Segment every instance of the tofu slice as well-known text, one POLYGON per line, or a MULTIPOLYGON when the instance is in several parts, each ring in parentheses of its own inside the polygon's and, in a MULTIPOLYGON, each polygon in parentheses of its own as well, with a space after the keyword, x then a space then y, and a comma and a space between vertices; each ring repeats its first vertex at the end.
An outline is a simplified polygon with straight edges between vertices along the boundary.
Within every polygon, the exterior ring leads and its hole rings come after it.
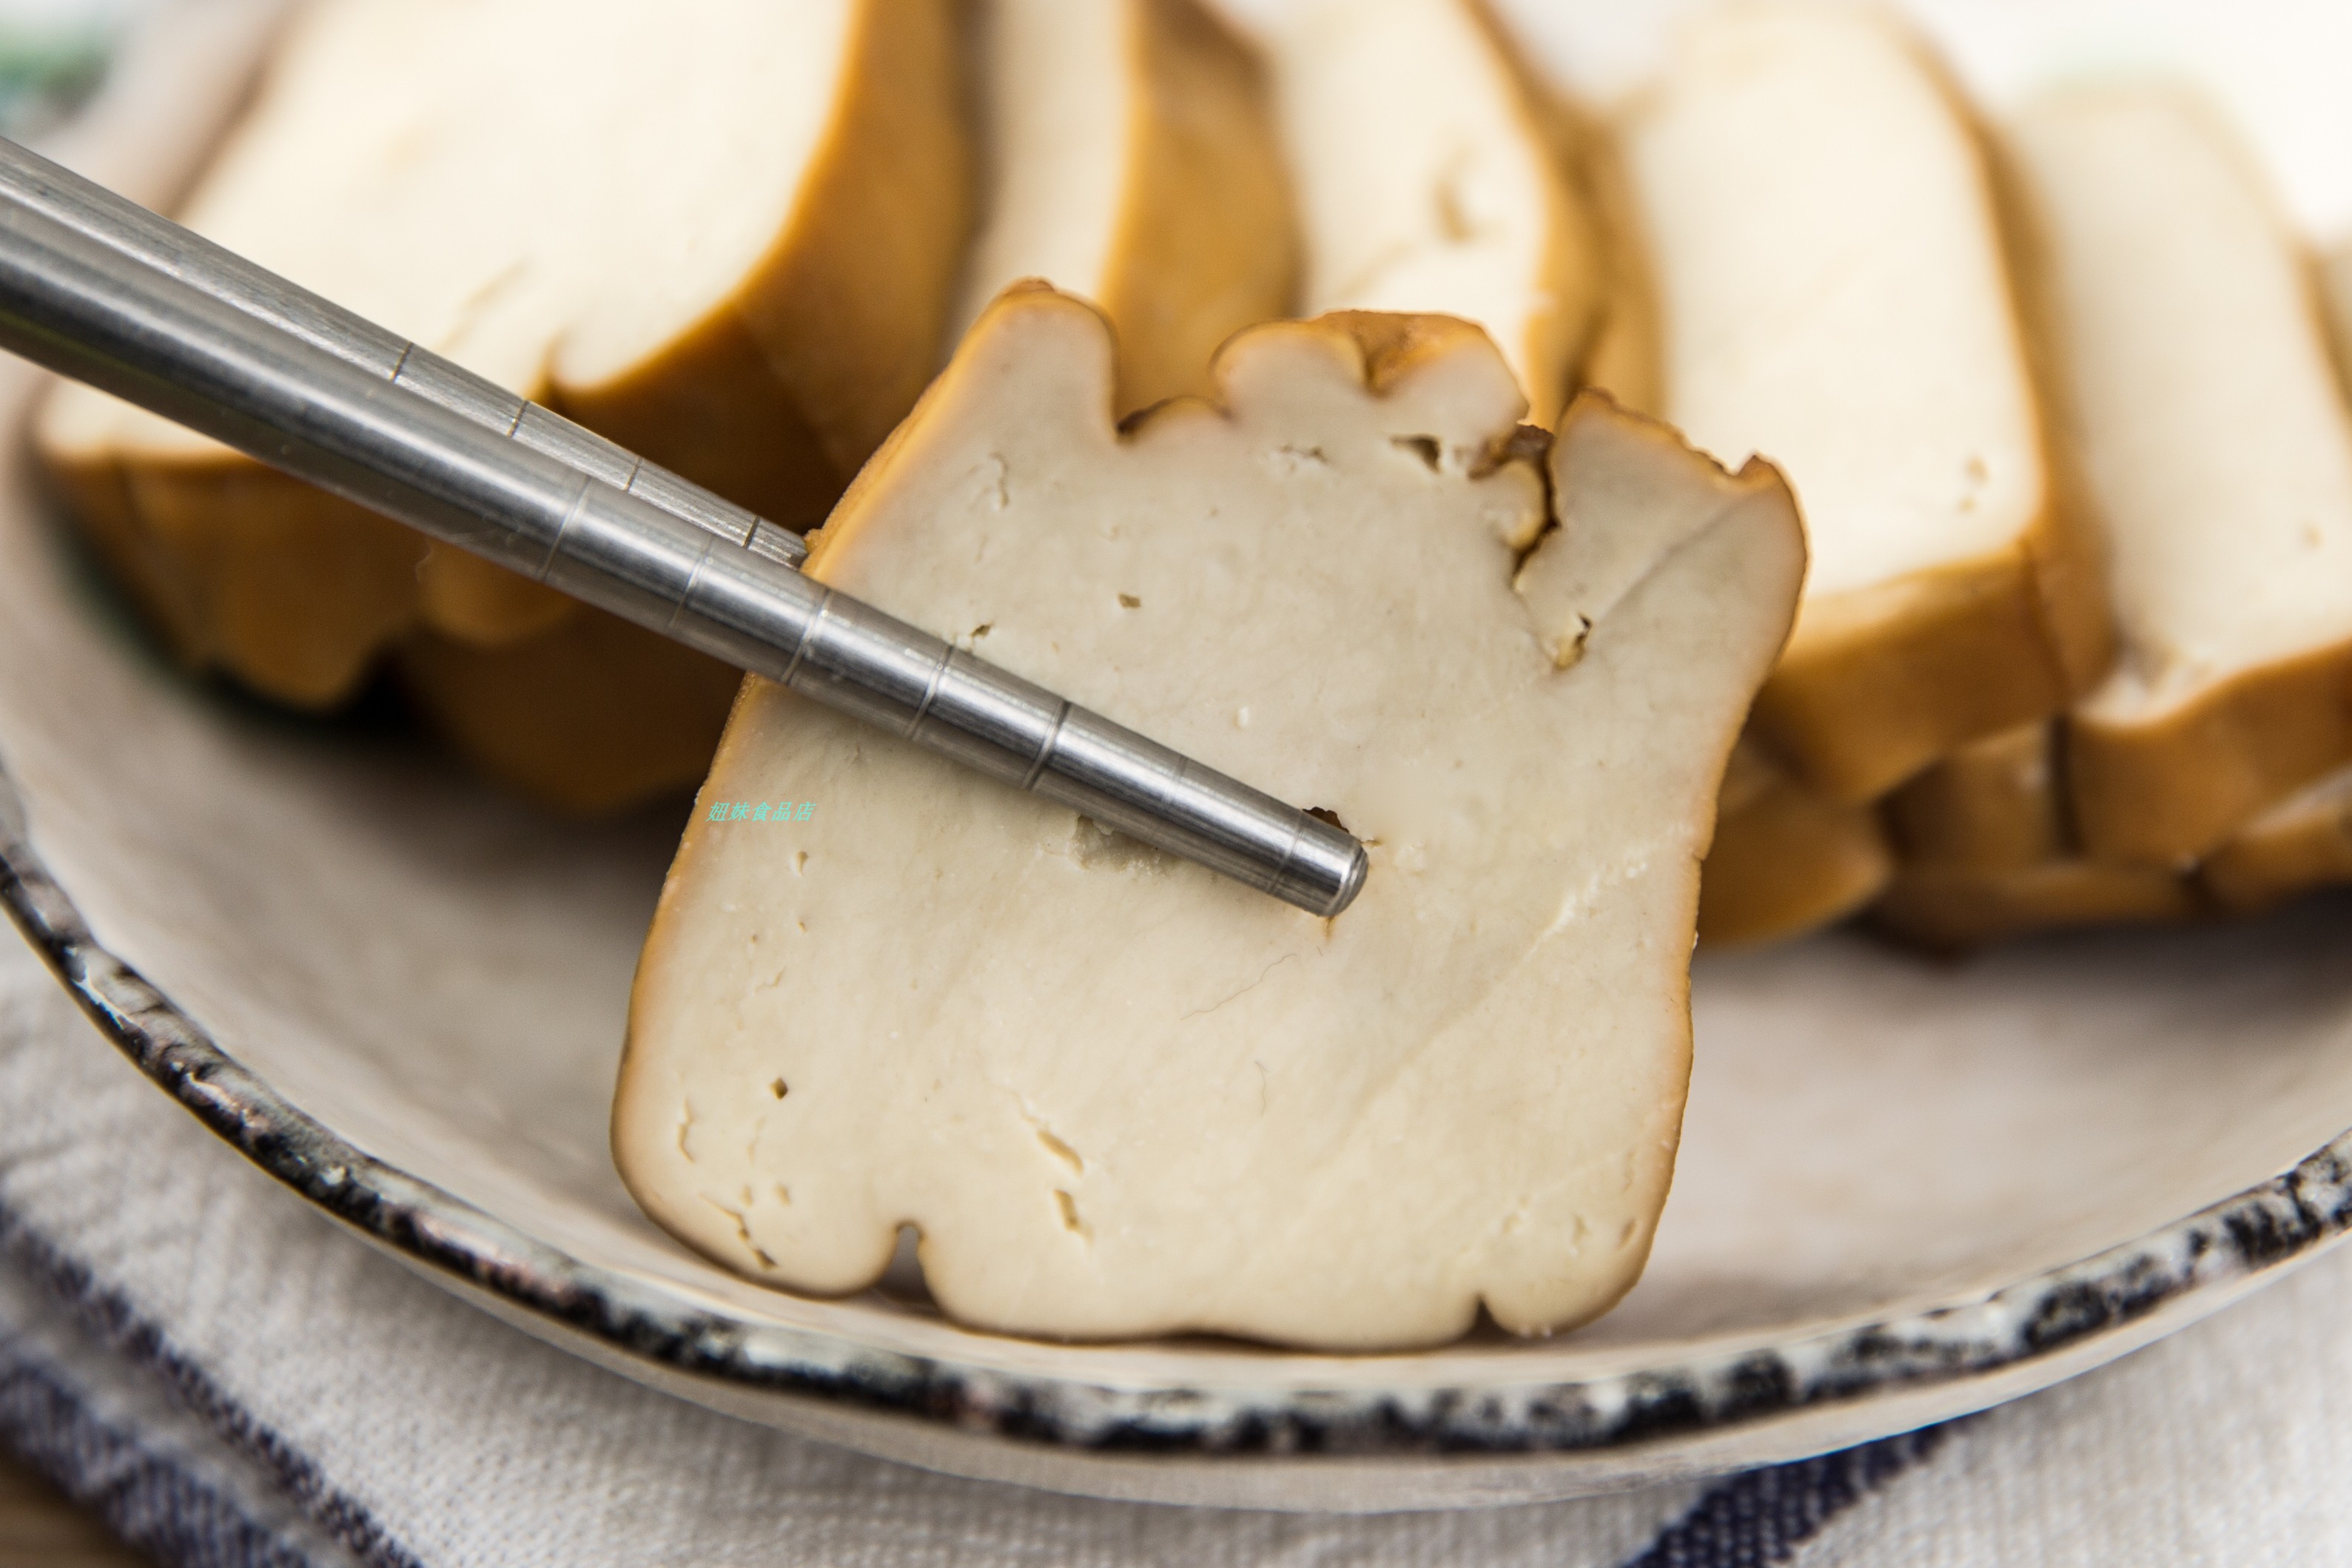
POLYGON ((2030 204, 2066 426, 2104 538, 2120 653, 2112 674, 2079 704, 2067 723, 2067 772, 2081 841, 2095 857, 2172 865, 2211 851, 2256 812, 2352 758, 2352 423, 2332 367, 2305 262, 2242 152, 2200 104, 2174 89, 2146 88, 2070 92, 2029 106, 2011 129, 2021 186, 2030 204))
POLYGON ((1697 928, 1700 944, 1711 947, 1750 946, 1788 939, 1846 918, 1874 902, 1895 872, 1895 858, 1877 814, 1870 806, 1837 803, 1793 778, 1759 745, 1744 738, 1735 748, 1727 767, 1713 842, 1704 862, 1697 928))
POLYGON ((1595 326, 1605 280, 1591 215, 1559 153, 1542 95, 1518 70, 1506 43, 1476 0, 1298 0, 1267 29, 1264 39, 1305 237, 1305 312, 1352 309, 1444 313, 1480 323, 1496 341, 1528 395, 1534 422, 1549 426, 1564 407, 1595 326))
POLYGON ((394 665, 403 694, 441 740, 485 777, 535 801, 574 817, 594 818, 667 792, 706 771, 741 681, 741 671, 607 614, 587 612, 566 616, 546 633, 492 647, 425 629, 409 632, 398 648, 394 665))
POLYGON ((1985 158, 1955 92, 1915 43, 1880 13, 1840 5, 1764 4, 1708 9, 1680 32, 1662 78, 1625 107, 1619 130, 1657 294, 1665 414, 1703 448, 1731 460, 1761 452, 1788 473, 1806 516, 1811 562, 1797 632, 1756 710, 1757 733, 1807 782, 1846 803, 1872 800, 1958 745, 2060 709, 2102 673, 2108 654, 2100 581, 2088 551, 2059 507, 1985 158))
POLYGON ((2179 921, 2204 912, 2195 883, 2172 868, 2101 860, 2086 853, 2074 831, 2056 751, 2060 725, 2038 721, 1973 743, 1934 765, 1888 798, 1884 810, 1899 862, 1874 915, 1880 928, 1933 951, 1959 952, 2039 931, 2098 925, 2179 921))
POLYGON ((1554 144, 1570 170, 1591 223, 1598 282, 1593 321, 1573 381, 1578 389, 1603 391, 1626 410, 1662 419, 1664 404, 1656 292, 1624 156, 1610 120, 1554 93, 1542 99, 1549 108, 1554 144))
MULTIPOLYGON (((2204 895, 2220 909, 2233 914, 2259 913, 2315 889, 2352 883, 2352 767, 2329 774, 2261 811, 2200 862, 2196 878, 2204 895)), ((2340 377, 2352 368, 2352 243, 2339 243, 2321 257, 2319 275, 2323 312, 2340 377)))
POLYGON ((1988 741, 1945 761, 1890 800, 1889 810, 1903 853, 1904 869, 1881 912, 1882 922, 1904 936, 1943 948, 1964 947, 2054 925, 2186 918, 2198 914, 2241 915, 2259 913, 2320 888, 2352 883, 2352 768, 2341 768, 2261 811, 2184 875, 2147 864, 2095 862, 2084 856, 2066 828, 2063 792, 2052 788, 2047 729, 1988 741))
POLYGON ((2054 747, 2059 733, 2053 724, 2037 721, 1970 744, 1923 772, 1888 798, 1884 812, 1905 863, 1956 871, 1997 872, 2019 870, 2076 856, 2080 852, 2066 809, 2054 747))
POLYGON ((1606 1309, 1639 1273, 1670 1176, 1690 1056, 1687 973, 1701 854, 1738 723, 1786 633, 1803 566, 1801 529, 1779 476, 1760 463, 1733 476, 1597 396, 1572 407, 1549 455, 1558 528, 1514 376, 1484 334, 1449 319, 1348 315, 1249 329, 1216 361, 1221 405, 1180 399, 1120 429, 1110 332, 1084 303, 1039 288, 1003 296, 819 537, 813 573, 1288 800, 1330 811, 1371 846, 1368 884, 1346 915, 1319 922, 758 682, 748 683, 664 892, 637 976, 613 1125, 617 1166, 646 1213, 698 1250, 751 1277, 807 1292, 853 1291, 873 1281, 910 1225, 931 1291, 956 1319, 1007 1332, 1087 1338, 1213 1331, 1322 1349, 1368 1350, 1444 1342, 1469 1328, 1481 1303, 1515 1333, 1559 1330, 1606 1309), (790 799, 814 815, 736 821, 731 803, 790 799))
POLYGON ((2220 910, 2235 914, 2256 913, 2317 888, 2352 883, 2352 767, 2328 775, 2255 816, 2200 863, 2196 876, 2200 890, 2220 910))
POLYGON ((1090 298, 1108 315, 1118 335, 1122 412, 1206 387, 1209 362, 1219 344, 1244 325, 1288 315, 1297 286, 1298 241, 1263 71, 1250 51, 1194 0, 984 0, 976 22, 985 191, 982 217, 952 326, 958 338, 1005 287, 1032 277, 1090 298))
MULTIPOLYGON (((186 204, 184 221, 229 247, 787 524, 818 521, 860 464, 911 405, 932 370, 970 217, 968 152, 951 0, 814 0, 787 6, 725 0, 669 15, 614 0, 321 0, 293 24, 256 102, 186 204)), ((300 706, 327 706, 350 695, 388 647, 421 632, 549 668, 548 650, 523 647, 586 612, 551 592, 318 493, 164 422, 79 387, 62 387, 42 411, 42 456, 111 563, 182 657, 300 706)), ((572 707, 587 710, 607 671, 583 670, 572 707)), ((641 650, 656 640, 631 630, 595 637, 641 650)), ((463 722, 467 687, 433 695, 463 722)))
POLYGON ((1938 952, 1958 953, 2032 933, 2105 925, 2171 923, 2193 918, 2204 911, 2195 887, 2188 877, 2161 866, 2096 862, 2077 856, 2025 867, 1990 869, 1942 866, 1906 866, 1899 871, 1873 913, 1880 927, 1916 946, 1938 952))
POLYGON ((2343 239, 2329 246, 2318 258, 2318 286, 2322 314, 2340 380, 2352 376, 2352 239, 2343 239))

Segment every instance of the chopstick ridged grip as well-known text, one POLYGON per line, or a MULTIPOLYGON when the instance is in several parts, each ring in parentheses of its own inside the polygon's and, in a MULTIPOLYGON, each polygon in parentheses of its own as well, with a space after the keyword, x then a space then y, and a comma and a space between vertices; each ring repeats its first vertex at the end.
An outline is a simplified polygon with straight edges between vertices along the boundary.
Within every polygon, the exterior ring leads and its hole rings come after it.
POLYGON ((470 376, 433 396, 402 381, 415 355, 404 350, 390 366, 321 348, 313 339, 34 208, 0 180, 0 346, 171 418, 326 488, 982 771, 1072 807, 1102 823, 1326 916, 1346 908, 1364 880, 1366 855, 1354 838, 803 576, 749 542, 760 521, 737 535, 692 515, 693 494, 669 496, 682 513, 601 476, 650 468, 599 437, 569 444, 560 420, 529 445, 519 438, 534 406, 492 388, 515 406, 505 430, 470 376))

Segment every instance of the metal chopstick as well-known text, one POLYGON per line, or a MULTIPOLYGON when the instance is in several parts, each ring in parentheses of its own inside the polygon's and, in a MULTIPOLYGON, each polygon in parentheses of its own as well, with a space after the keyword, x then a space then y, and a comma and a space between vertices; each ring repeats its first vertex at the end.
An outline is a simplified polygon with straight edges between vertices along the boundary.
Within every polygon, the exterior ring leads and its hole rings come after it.
POLYGON ((170 418, 331 491, 1003 780, 1066 804, 1099 822, 1326 917, 1343 910, 1362 886, 1364 847, 1342 830, 1278 801, 798 573, 796 537, 13 145, 0 141, 0 346, 170 418))
POLYGON ((372 374, 392 382, 454 413, 604 481, 730 540, 796 567, 807 554, 799 536, 702 488, 489 380, 474 373, 11 141, 0 138, 0 201, 15 201, 68 229, 372 374))

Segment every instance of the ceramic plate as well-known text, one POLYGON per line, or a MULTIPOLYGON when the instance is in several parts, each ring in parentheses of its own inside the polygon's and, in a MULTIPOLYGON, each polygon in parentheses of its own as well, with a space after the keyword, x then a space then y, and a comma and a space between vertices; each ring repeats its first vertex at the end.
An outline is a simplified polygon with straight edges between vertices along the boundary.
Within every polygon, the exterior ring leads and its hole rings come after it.
MULTIPOLYGON (((488 793, 394 732, 291 721, 183 680, 152 653, 10 455, 0 483, 0 893, 125 1054, 251 1159, 365 1238, 529 1332, 685 1399, 937 1469, 1106 1496, 1266 1507, 1363 1510, 1532 1500, 1794 1458, 1979 1408, 2105 1361, 2219 1307, 2338 1239, 2352 1219, 2352 904, 2323 900, 2259 925, 2049 940, 1957 967, 1923 963, 1849 934, 1697 967, 1697 1060, 1681 1164, 1648 1273, 1616 1312, 1580 1333, 1530 1343, 1488 1333, 1424 1354, 1329 1358, 1209 1339, 1078 1348, 961 1331, 931 1312, 910 1277, 850 1300, 806 1300, 750 1285, 689 1254, 638 1215, 606 1156, 605 1117, 633 961, 684 807, 592 831, 551 822, 488 793)), ((153 124, 83 149, 101 176, 154 189, 153 124)), ((35 381, 17 365, 0 372, 0 414, 19 422, 35 381)))

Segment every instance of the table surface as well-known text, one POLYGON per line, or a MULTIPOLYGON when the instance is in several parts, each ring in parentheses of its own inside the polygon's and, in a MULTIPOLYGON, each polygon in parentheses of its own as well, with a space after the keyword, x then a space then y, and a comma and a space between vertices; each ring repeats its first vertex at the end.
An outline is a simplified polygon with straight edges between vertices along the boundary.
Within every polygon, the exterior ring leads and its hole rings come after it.
POLYGON ((94 1516, 77 1507, 37 1477, 10 1459, 0 1458, 0 1568, 146 1568, 149 1560, 120 1542, 94 1516))

